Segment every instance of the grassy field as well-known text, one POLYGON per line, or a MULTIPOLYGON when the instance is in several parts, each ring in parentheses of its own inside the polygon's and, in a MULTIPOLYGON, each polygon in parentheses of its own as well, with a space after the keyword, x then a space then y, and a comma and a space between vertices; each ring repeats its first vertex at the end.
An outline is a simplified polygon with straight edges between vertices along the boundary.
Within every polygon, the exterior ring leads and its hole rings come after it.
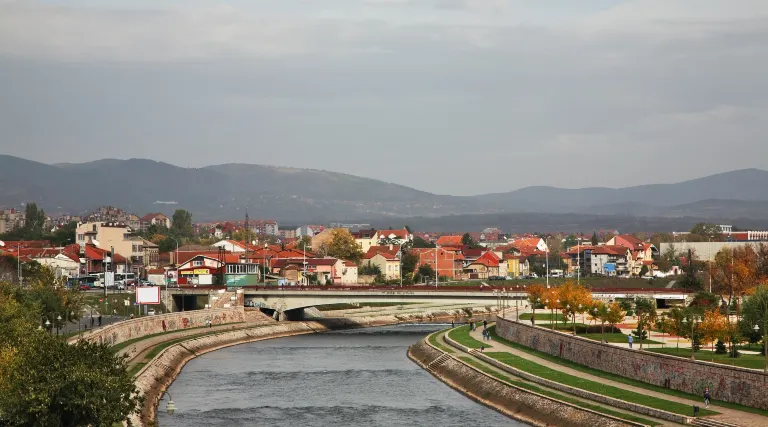
MULTIPOLYGON (((701 401, 701 396, 666 388, 661 387, 607 372, 591 368, 542 352, 527 347, 507 340, 498 336, 495 331, 495 326, 491 326, 489 330, 493 339, 494 340, 532 355, 566 367, 598 377, 644 389, 678 397, 689 399, 695 401, 701 401)), ((713 404, 732 409, 758 414, 764 416, 768 416, 768 411, 757 408, 750 407, 728 402, 719 401, 712 399, 713 404)))
MULTIPOLYGON (((536 321, 552 321, 553 317, 557 322, 562 322, 564 318, 561 313, 557 313, 553 316, 549 311, 544 312, 540 311, 539 313, 536 313, 535 318, 536 321)), ((533 315, 530 313, 524 313, 519 316, 520 320, 530 320, 533 315)))
MULTIPOLYGON (((628 337, 622 333, 607 333, 604 335, 606 342, 611 343, 628 343, 628 337)), ((593 334, 578 334, 578 336, 592 340, 599 341, 603 338, 603 335, 599 333, 593 334)), ((647 340, 643 340, 643 344, 662 344, 656 341, 645 339, 647 340)), ((640 342, 636 337, 632 346, 639 347, 640 342)))
MULTIPOLYGON (((765 365, 765 357, 760 355, 750 355, 742 353, 740 357, 736 358, 731 358, 726 354, 717 354, 708 350, 700 350, 695 353, 696 360, 707 361, 732 366, 737 366, 752 369, 763 369, 765 365)), ((667 348, 661 348, 651 349, 648 351, 686 358, 691 358, 691 353, 690 349, 681 349, 671 347, 667 348)))
MULTIPOLYGON (((610 397, 682 415, 692 415, 690 405, 669 401, 664 399, 646 395, 593 381, 561 372, 509 353, 502 353, 486 352, 486 355, 508 365, 533 375, 583 390, 610 397)), ((719 414, 717 412, 701 408, 699 415, 704 416, 719 414)))
MULTIPOLYGON (((448 333, 449 337, 458 343, 465 346, 469 348, 476 349, 493 347, 487 342, 481 342, 470 336, 470 332, 469 325, 466 325, 453 329, 448 333)), ((482 323, 478 323, 478 327, 482 329, 482 323)))
POLYGON ((454 350, 448 347, 447 345, 443 344, 442 336, 446 333, 442 330, 441 332, 437 332, 430 335, 428 339, 428 342, 439 349, 447 353, 452 354, 454 353, 454 350))
POLYGON ((469 357, 460 357, 459 359, 468 364, 500 380, 524 389, 562 401, 576 405, 582 408, 593 410, 593 411, 626 420, 636 422, 650 426, 662 425, 659 423, 629 414, 622 413, 610 408, 588 403, 570 396, 547 390, 532 384, 517 380, 514 380, 492 368, 481 363, 469 357))

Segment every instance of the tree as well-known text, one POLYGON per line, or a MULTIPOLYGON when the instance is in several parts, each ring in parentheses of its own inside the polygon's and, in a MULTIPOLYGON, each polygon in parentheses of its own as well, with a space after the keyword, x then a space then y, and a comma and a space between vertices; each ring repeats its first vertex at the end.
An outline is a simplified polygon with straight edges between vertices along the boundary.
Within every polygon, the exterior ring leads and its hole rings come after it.
POLYGON ((43 235, 44 226, 46 221, 45 212, 37 207, 36 203, 28 203, 25 207, 25 225, 24 227, 30 235, 30 239, 38 238, 43 235))
POLYGON ((418 274, 422 277, 427 279, 428 280, 435 277, 435 272, 431 265, 426 264, 422 264, 418 269, 418 274))
POLYGON ((635 300, 635 309, 638 317, 637 330, 637 335, 640 339, 640 349, 642 349, 643 343, 643 338, 645 335, 645 330, 651 326, 655 321, 657 316, 656 305, 655 300, 647 298, 639 298, 635 300))
POLYGON ((593 231, 593 234, 591 239, 591 243, 593 246, 597 246, 599 242, 597 235, 595 231, 593 231))
POLYGON ((192 214, 184 209, 177 209, 172 216, 172 221, 171 232, 178 236, 185 237, 190 237, 193 235, 194 231, 192 224, 192 214))
POLYGON ((434 248, 435 244, 431 243, 418 236, 414 236, 412 246, 414 248, 434 248))
POLYGON ((111 425, 121 422, 137 409, 141 401, 131 374, 127 371, 124 359, 116 357, 108 345, 88 342, 83 340, 71 345, 42 331, 31 330, 18 347, 4 374, 0 396, 0 424, 27 426, 66 426, 111 425))
POLYGON ((542 299, 546 291, 546 289, 543 285, 539 284, 531 284, 527 290, 528 298, 530 302, 532 310, 532 323, 535 324, 535 317, 536 309, 542 303, 542 299))
POLYGON ((402 254, 401 265, 402 263, 402 269, 404 276, 407 275, 411 278, 415 272, 417 265, 418 265, 419 257, 415 254, 409 251, 407 251, 402 254))
POLYGON ((727 340, 727 338, 729 327, 726 317, 717 310, 712 310, 704 313, 703 319, 700 325, 701 339, 704 344, 727 340))
POLYGON ((565 238, 564 245, 565 250, 567 250, 574 246, 577 246, 578 240, 577 242, 577 238, 574 234, 570 234, 565 238))
POLYGON ((71 244, 75 243, 77 223, 73 221, 55 230, 48 238, 54 246, 61 247, 71 244))
MULTIPOLYGON (((744 246, 730 250, 724 249, 719 251, 715 256, 711 269, 712 279, 717 293, 728 295, 727 303, 729 307, 734 300, 738 301, 743 296, 749 291, 753 291, 756 287, 758 283, 758 256, 754 249, 750 246, 744 246)), ((737 314, 741 311, 737 309, 737 314)))
POLYGON ((573 280, 568 280, 557 289, 557 299, 559 299, 560 310, 561 310, 566 318, 570 315, 573 315, 574 327, 575 329, 575 315, 578 313, 582 313, 589 309, 592 301, 592 294, 585 288, 577 284, 573 280))
POLYGON ((639 273, 640 277, 643 277, 647 275, 649 270, 648 266, 644 264, 644 266, 643 264, 639 273))
POLYGON ((615 328, 615 325, 623 321, 625 317, 625 311, 623 311, 620 304, 616 302, 612 302, 608 307, 602 318, 600 316, 600 320, 611 325, 612 329, 615 328))
POLYGON ((308 251, 312 249, 312 241, 311 237, 305 235, 300 238, 296 243, 294 247, 302 251, 308 251))
POLYGON ((722 232, 719 226, 715 224, 699 222, 690 231, 691 234, 700 236, 704 239, 708 239, 713 241, 717 241, 722 240, 722 232))
POLYGON ((248 245, 252 245, 252 243, 258 239, 257 233, 252 229, 243 229, 245 228, 233 232, 231 238, 234 240, 243 242, 247 242, 248 245))
POLYGON ((331 229, 330 237, 325 244, 325 250, 328 256, 336 258, 355 262, 359 262, 362 257, 362 252, 354 237, 352 235, 347 229, 341 228, 337 228, 332 230, 331 229))
POLYGON ((462 237, 461 241, 463 245, 465 245, 469 247, 470 248, 477 248, 481 246, 476 242, 472 238, 469 233, 465 233, 462 237))

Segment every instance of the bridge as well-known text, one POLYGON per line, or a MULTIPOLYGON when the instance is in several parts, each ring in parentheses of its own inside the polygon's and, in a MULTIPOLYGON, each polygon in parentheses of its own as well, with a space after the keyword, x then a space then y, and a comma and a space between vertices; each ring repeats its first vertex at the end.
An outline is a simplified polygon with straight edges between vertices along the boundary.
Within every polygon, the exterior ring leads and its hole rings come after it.
MULTIPOLYGON (((299 320, 303 318, 303 309, 316 306, 341 303, 352 304, 377 303, 427 303, 445 305, 466 305, 500 307, 511 307, 528 304, 527 295, 523 286, 515 287, 496 287, 486 286, 458 287, 444 286, 436 287, 422 286, 400 287, 343 287, 337 286, 315 287, 268 287, 246 287, 227 293, 230 297, 225 300, 233 304, 257 307, 268 313, 277 312, 282 319, 299 320)), ((628 288, 607 288, 592 290, 593 297, 607 302, 619 299, 640 297, 656 299, 658 307, 684 303, 693 292, 678 289, 654 288, 650 289, 628 288)), ((170 292, 173 299, 173 311, 201 308, 201 300, 207 303, 217 299, 215 295, 227 292, 225 287, 206 287, 174 290, 170 292)))

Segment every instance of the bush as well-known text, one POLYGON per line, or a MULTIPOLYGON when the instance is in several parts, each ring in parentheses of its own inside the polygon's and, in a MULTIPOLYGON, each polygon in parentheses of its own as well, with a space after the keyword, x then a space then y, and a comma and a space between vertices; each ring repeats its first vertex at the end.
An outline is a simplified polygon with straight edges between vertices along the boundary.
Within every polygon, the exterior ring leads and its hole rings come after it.
POLYGON ((740 353, 734 345, 729 352, 729 357, 733 358, 737 358, 740 357, 740 353))
POLYGON ((715 353, 718 354, 726 354, 728 351, 725 345, 725 343, 718 339, 716 344, 715 347, 715 353))
POLYGON ((644 329, 640 332, 637 328, 636 330, 632 330, 632 334, 636 339, 641 340, 647 340, 648 338, 648 334, 646 329, 644 329))
POLYGON ((701 348, 701 339, 699 335, 694 335, 694 337, 692 341, 692 347, 694 352, 698 352, 701 348))
POLYGON ((630 309, 626 311, 626 316, 634 316, 634 311, 630 309))

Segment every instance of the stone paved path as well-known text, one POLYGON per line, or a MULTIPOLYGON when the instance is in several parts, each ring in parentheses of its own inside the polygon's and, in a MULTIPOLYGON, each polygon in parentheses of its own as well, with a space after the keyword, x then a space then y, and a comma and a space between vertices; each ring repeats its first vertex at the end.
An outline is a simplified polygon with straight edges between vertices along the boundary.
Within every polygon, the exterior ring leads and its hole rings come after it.
MULTIPOLYGON (((657 397, 668 401, 672 401, 682 403, 691 406, 695 405, 703 407, 703 401, 695 401, 665 394, 617 382, 572 369, 568 367, 534 356, 496 341, 492 342, 493 348, 488 350, 495 352, 507 352, 521 357, 546 367, 571 375, 645 395, 657 397)), ((759 415, 741 411, 720 407, 716 405, 711 405, 710 409, 721 413, 717 415, 706 418, 743 426, 768 426, 768 417, 764 417, 759 415)), ((469 334, 475 339, 482 342, 482 326, 469 334)))

